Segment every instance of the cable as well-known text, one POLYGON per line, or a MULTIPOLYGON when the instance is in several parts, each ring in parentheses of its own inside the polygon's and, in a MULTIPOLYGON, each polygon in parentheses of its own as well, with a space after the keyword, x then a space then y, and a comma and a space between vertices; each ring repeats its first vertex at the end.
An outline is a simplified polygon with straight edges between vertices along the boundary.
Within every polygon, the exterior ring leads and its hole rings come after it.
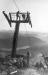
POLYGON ((18 10, 19 11, 20 11, 18 6, 15 0, 12 0, 17 8, 18 10))
POLYGON ((27 32, 27 28, 25 24, 26 34, 27 32))
MULTIPOLYGON (((19 9, 15 1, 16 0, 12 0, 16 6, 19 12, 19 9)), ((8 8, 11 1, 10 0, 5 10, 6 11, 7 11, 7 7, 8 8)), ((1 23, 3 20, 3 16, 1 19, 1 23)))
MULTIPOLYGON (((9 1, 8 6, 7 5, 5 10, 6 12, 7 7, 8 7, 10 3, 9 1)), ((3 15, 1 18, 1 22, 3 22, 3 15)), ((1 13, 2 13, 2 12, 1 11, 1 13)))
POLYGON ((29 34, 28 34, 27 30, 28 30, 26 26, 25 25, 26 33, 26 34, 29 38, 28 43, 28 44, 31 48, 31 40, 30 36, 27 35, 31 35, 29 34))

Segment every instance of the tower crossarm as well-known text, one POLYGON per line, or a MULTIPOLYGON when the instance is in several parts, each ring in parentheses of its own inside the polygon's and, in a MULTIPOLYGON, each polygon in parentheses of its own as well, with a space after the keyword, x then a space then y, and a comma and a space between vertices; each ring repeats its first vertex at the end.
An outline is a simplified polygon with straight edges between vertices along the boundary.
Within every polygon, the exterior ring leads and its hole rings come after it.
POLYGON ((20 11, 13 13, 15 12, 9 12, 9 17, 5 12, 4 10, 3 13, 9 24, 11 27, 11 23, 19 23, 17 22, 22 23, 29 23, 31 26, 32 28, 32 25, 30 17, 30 13, 28 12, 26 13, 22 12, 24 13, 18 12, 20 11))

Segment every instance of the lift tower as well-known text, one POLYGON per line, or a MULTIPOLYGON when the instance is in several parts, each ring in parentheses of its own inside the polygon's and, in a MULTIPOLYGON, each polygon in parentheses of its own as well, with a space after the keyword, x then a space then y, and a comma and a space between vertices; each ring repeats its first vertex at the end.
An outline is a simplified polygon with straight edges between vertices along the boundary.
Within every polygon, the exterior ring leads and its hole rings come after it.
POLYGON ((18 37, 19 27, 20 23, 29 23, 31 26, 32 28, 32 25, 30 17, 30 13, 28 12, 25 13, 23 12, 18 11, 14 13, 10 12, 9 11, 9 15, 6 14, 4 10, 3 13, 8 22, 11 28, 11 24, 13 23, 17 24, 15 25, 15 29, 13 39, 12 51, 11 56, 12 58, 16 57, 16 53, 17 43, 18 37))

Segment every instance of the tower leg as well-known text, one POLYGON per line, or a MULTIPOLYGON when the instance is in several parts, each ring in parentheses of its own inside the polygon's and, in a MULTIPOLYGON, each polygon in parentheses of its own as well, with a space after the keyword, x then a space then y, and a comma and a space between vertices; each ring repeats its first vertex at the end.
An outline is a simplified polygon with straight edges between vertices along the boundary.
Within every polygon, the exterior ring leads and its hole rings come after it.
POLYGON ((15 30, 13 38, 13 43, 11 56, 12 58, 16 57, 16 53, 17 43, 18 37, 19 27, 19 23, 16 23, 15 30))

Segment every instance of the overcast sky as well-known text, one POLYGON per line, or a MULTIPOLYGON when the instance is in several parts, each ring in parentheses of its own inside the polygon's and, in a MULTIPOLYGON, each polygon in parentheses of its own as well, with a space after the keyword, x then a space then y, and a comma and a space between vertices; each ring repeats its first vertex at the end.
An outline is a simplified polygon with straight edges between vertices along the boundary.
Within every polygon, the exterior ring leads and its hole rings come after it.
POLYGON ((14 11, 18 11, 18 8, 21 12, 26 11, 24 12, 29 11, 30 11, 31 15, 31 18, 33 27, 31 28, 28 23, 26 26, 26 24, 22 24, 22 26, 20 23, 20 31, 27 31, 25 30, 30 31, 44 32, 48 32, 48 0, 14 0, 16 1, 12 0, 0 0, 0 30, 6 29, 7 30, 14 29, 14 25, 12 28, 10 28, 8 23, 3 14, 2 13, 3 10, 7 11, 5 12, 14 11), (15 1, 16 3, 18 5, 15 5, 15 1))

